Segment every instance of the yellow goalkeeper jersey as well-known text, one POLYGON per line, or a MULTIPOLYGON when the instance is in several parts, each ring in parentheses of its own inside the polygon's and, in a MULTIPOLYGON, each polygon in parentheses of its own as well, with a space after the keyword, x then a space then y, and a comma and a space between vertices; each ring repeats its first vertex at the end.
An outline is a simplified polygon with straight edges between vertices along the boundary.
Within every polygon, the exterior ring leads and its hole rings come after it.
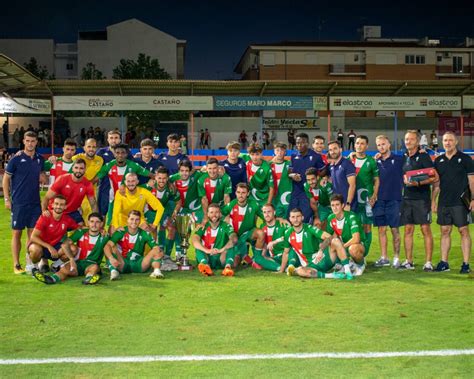
POLYGON ((92 180, 98 173, 102 167, 102 166, 104 162, 102 157, 95 155, 91 160, 85 153, 81 153, 76 155, 71 159, 75 160, 79 158, 81 158, 85 160, 86 164, 86 169, 85 176, 88 180, 92 180))

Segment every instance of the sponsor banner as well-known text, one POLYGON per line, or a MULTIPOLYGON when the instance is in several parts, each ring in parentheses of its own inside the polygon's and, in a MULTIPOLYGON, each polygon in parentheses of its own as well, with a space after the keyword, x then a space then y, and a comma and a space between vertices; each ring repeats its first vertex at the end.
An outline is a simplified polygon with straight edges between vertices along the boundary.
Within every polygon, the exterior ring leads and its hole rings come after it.
POLYGON ((465 95, 464 97, 463 95, 463 109, 474 109, 474 96, 469 96, 465 95))
POLYGON ((182 111, 213 110, 213 98, 210 96, 54 96, 54 106, 55 110, 66 111, 81 110, 92 111, 96 110, 101 111, 111 110, 132 111, 154 111, 173 110, 182 111))
POLYGON ((51 104, 50 100, 46 100, 25 98, 15 98, 11 99, 6 97, 0 97, 0 113, 11 113, 34 114, 47 114, 51 113, 51 104))
POLYGON ((224 96, 216 96, 214 99, 214 110, 312 110, 314 106, 313 101, 313 97, 246 97, 224 96))
POLYGON ((270 129, 288 129, 292 128, 297 129, 301 129, 310 128, 315 130, 319 130, 321 128, 316 124, 317 120, 316 118, 263 118, 263 127, 270 129))
POLYGON ((318 110, 326 111, 328 108, 328 99, 325 95, 324 97, 313 97, 313 110, 315 110, 320 111, 318 110))
MULTIPOLYGON (((453 132, 457 135, 461 135, 461 121, 460 117, 442 117, 438 119, 438 132, 441 137, 445 132, 449 131, 453 132)), ((463 128, 465 136, 474 136, 474 118, 464 118, 463 128)))
POLYGON ((364 97, 336 96, 330 98, 330 103, 329 105, 331 110, 349 110, 372 111, 398 111, 409 110, 413 111, 444 110, 461 110, 461 97, 436 97, 432 96, 418 97, 364 97))

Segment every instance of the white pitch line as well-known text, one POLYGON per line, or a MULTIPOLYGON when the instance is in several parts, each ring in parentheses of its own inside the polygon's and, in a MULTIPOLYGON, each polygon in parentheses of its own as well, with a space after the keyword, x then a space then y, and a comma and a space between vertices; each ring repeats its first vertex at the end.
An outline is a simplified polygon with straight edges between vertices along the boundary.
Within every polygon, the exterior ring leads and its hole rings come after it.
POLYGON ((73 363, 80 364, 103 363, 135 363, 158 362, 174 362, 197 361, 228 361, 280 359, 344 359, 377 358, 412 357, 456 356, 474 355, 474 349, 462 349, 460 350, 442 350, 420 351, 380 352, 339 352, 302 353, 264 354, 246 354, 224 355, 184 355, 168 356, 164 355, 146 356, 99 357, 92 358, 82 357, 71 357, 55 358, 33 359, 0 359, 0 365, 24 365, 73 363))

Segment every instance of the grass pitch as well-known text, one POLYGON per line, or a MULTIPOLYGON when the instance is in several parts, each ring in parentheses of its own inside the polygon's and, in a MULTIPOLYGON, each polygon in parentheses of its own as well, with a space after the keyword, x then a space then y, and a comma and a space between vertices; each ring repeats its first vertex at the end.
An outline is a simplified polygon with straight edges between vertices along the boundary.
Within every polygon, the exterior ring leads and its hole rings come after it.
MULTIPOLYGON (((0 339, 0 359, 161 355, 194 355, 323 352, 415 351, 420 350, 465 349, 474 348, 473 315, 474 283, 472 277, 458 274, 461 261, 459 234, 454 230, 450 262, 452 271, 447 273, 425 273, 421 271, 424 255, 420 230, 415 235, 415 272, 400 272, 390 268, 376 269, 369 267, 380 256, 375 232, 367 272, 355 281, 306 280, 250 269, 239 270, 234 278, 202 277, 198 271, 167 273, 164 281, 150 279, 146 274, 123 275, 120 281, 110 282, 106 276, 98 286, 82 286, 79 277, 55 286, 45 286, 27 275, 13 276, 10 249, 9 213, 3 208, 0 212, 0 339)), ((318 375, 333 377, 347 376, 356 377, 471 377, 474 366, 474 356, 456 357, 419 357, 339 360, 329 359, 187 362, 67 364, 0 366, 0 377, 37 376, 60 377, 133 377, 169 375, 175 377, 308 377, 318 375)), ((434 264, 439 260, 439 227, 433 223, 435 242, 434 264)))

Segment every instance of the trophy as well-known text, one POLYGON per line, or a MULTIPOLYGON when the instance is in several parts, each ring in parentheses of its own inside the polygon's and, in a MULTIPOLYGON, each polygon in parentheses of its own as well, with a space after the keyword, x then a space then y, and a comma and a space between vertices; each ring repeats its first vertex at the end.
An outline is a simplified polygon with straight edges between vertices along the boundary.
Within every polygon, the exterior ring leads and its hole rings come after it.
POLYGON ((182 255, 179 263, 178 261, 178 269, 182 271, 188 271, 193 269, 193 266, 189 264, 189 259, 187 255, 187 250, 190 246, 189 242, 189 238, 191 234, 191 229, 192 219, 190 215, 177 215, 175 222, 177 232, 181 239, 182 255))

